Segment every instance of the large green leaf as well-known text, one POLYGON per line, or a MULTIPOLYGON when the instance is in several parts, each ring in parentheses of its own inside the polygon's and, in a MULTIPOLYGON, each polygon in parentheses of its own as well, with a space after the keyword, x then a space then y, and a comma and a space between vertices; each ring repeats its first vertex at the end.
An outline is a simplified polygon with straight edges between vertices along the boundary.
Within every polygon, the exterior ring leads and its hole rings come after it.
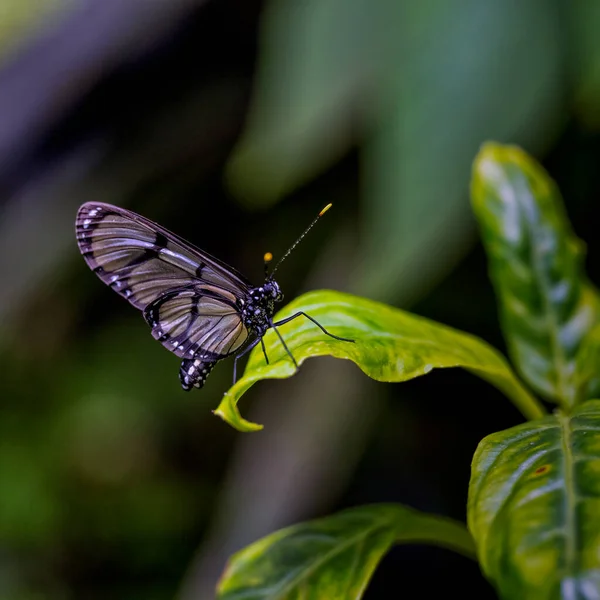
POLYGON ((600 401, 594 400, 582 404, 569 416, 561 413, 490 435, 480 443, 473 460, 468 503, 468 524, 476 543, 481 565, 488 578, 493 581, 503 598, 526 598, 530 600, 599 598, 600 593, 600 401))
POLYGON ((519 148, 488 143, 481 150, 474 164, 472 187, 473 206, 481 227, 483 240, 489 257, 490 274, 499 299, 502 325, 512 359, 523 376, 534 388, 552 400, 571 407, 576 401, 576 356, 584 337, 598 320, 600 305, 597 294, 583 272, 584 246, 571 230, 558 190, 546 172, 519 148))
POLYGON ((218 585, 217 594, 219 600, 289 600, 303 598, 314 600, 336 599, 353 600, 361 598, 368 583, 380 560, 394 543, 430 543, 454 549, 468 556, 473 556, 472 540, 463 525, 448 519, 424 514, 400 505, 381 504, 350 509, 331 516, 283 529, 256 542, 233 556, 218 585))
MULTIPOLYGON (((276 316, 276 320, 290 316, 299 311, 305 311, 336 335, 355 340, 354 343, 339 341, 325 335, 309 320, 301 317, 280 328, 285 341, 299 364, 309 357, 327 355, 352 360, 369 376, 379 381, 394 382, 405 381, 430 372, 434 368, 463 367, 489 381, 503 391, 527 417, 538 418, 545 412, 517 379, 500 353, 478 338, 432 321, 383 304, 355 296, 331 291, 314 291, 301 296, 288 305, 276 316)), ((270 363, 266 364, 260 346, 252 351, 244 374, 226 394, 215 413, 241 431, 253 431, 263 428, 242 418, 236 406, 241 395, 260 379, 285 378, 294 374, 295 368, 273 330, 269 330, 264 339, 270 363)))

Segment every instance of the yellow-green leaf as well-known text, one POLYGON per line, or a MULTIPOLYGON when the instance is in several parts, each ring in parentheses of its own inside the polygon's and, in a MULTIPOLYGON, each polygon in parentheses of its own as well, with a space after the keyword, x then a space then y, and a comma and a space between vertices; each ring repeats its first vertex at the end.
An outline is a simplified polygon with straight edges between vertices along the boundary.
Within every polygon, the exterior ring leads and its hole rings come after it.
POLYGON ((479 444, 473 460, 468 503, 468 518, 469 528, 475 540, 481 566, 487 576, 496 586, 502 598, 526 598, 530 600, 599 598, 600 591, 600 400, 582 403, 569 417, 562 412, 488 436, 479 444))
POLYGON ((572 231, 556 186, 540 165, 518 148, 488 143, 481 150, 474 164, 472 187, 472 200, 475 213, 481 227, 483 242, 488 253, 490 274, 499 300, 501 320, 510 355, 517 369, 530 385, 549 399, 568 407, 576 403, 577 397, 576 355, 585 336, 599 320, 600 304, 597 292, 588 281, 583 270, 584 246, 572 231))
POLYGON ((468 556, 475 555, 472 541, 464 525, 445 518, 425 514, 400 505, 382 504, 349 509, 328 517, 296 525, 276 532, 252 544, 232 557, 218 585, 217 600, 296 600, 302 598, 313 600, 357 600, 361 598, 372 575, 381 559, 394 543, 429 543, 454 549, 468 556))
MULTIPOLYGON (((275 320, 290 316, 299 311, 304 311, 316 319, 333 334, 355 340, 354 343, 339 341, 327 336, 306 318, 301 317, 281 327, 280 331, 288 346, 299 364, 310 357, 326 355, 352 360, 361 370, 374 379, 387 382, 401 382, 428 373, 435 368, 462 367, 482 377, 503 391, 528 418, 538 418, 545 412, 514 375, 503 356, 489 345, 476 337, 435 322, 383 304, 352 295, 331 291, 314 291, 299 297, 277 314, 275 320)), ((288 377, 294 374, 295 368, 273 330, 269 330, 264 339, 270 362, 267 366, 259 345, 252 351, 244 374, 225 395, 215 413, 240 431, 255 431, 263 426, 243 420, 237 408, 237 401, 257 380, 288 377)))

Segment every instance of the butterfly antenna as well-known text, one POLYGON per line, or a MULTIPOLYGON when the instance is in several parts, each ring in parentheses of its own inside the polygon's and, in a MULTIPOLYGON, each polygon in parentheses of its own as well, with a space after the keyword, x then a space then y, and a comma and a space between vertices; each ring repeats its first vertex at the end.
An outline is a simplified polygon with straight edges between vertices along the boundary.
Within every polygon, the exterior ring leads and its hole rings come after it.
MULTIPOLYGON (((331 208, 332 204, 330 203, 321 210, 317 216, 312 222, 292 245, 287 251, 280 259, 271 273, 270 277, 272 277, 275 272, 281 264, 291 253, 307 234, 313 227, 322 216, 331 208)), ((269 256, 272 260, 272 256, 269 252, 265 256, 265 270, 267 267, 267 256, 269 256)))
POLYGON ((268 252, 264 254, 264 258, 265 279, 268 279, 268 271, 269 265, 273 258, 273 257, 272 253, 268 252))

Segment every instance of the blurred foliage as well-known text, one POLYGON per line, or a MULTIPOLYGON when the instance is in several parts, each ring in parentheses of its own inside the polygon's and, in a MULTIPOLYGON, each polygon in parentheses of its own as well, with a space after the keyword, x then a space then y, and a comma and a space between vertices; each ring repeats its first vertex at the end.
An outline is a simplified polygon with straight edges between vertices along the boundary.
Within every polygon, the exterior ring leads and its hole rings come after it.
POLYGON ((600 130, 600 106, 599 102, 600 94, 600 40, 598 33, 600 26, 600 5, 596 2, 591 2, 587 0, 578 0, 567 7, 571 22, 570 39, 572 43, 571 56, 573 66, 575 87, 575 109, 578 116, 590 127, 596 130, 600 130))
MULTIPOLYGON (((172 598, 210 523, 228 472, 236 432, 211 414, 231 380, 231 364, 218 365, 201 394, 184 395, 177 386, 178 361, 153 342, 141 317, 90 275, 77 252, 72 225, 78 204, 93 199, 115 202, 151 217, 259 280, 264 250, 283 251, 317 209, 332 200, 336 217, 316 228, 280 274, 288 299, 305 290, 316 270, 327 285, 404 306, 420 300, 416 312, 472 332, 497 345, 503 343, 483 280, 484 260, 474 240, 467 190, 469 164, 483 138, 511 141, 548 160, 570 190, 566 207, 584 228, 597 222, 600 84, 597 2, 443 2, 240 0, 149 2, 143 0, 9 1, 0 6, 0 426, 0 596, 11 600, 83 598, 172 598), (72 46, 85 39, 90 55, 72 46)), ((374 501, 402 502, 463 519, 467 470, 453 465, 458 454, 471 455, 474 446, 502 418, 508 428, 519 415, 510 405, 493 419, 486 406, 503 402, 494 388, 452 368, 389 389, 390 402, 339 506, 374 501), (448 402, 450 394, 462 397, 461 411, 448 402), (462 417, 477 414, 476 424, 462 417)), ((397 550, 385 559, 366 598, 387 597, 386 576, 399 568, 423 589, 460 578, 470 566, 441 557, 397 550)), ((479 598, 494 596, 482 577, 472 581, 479 598)), ((286 387, 260 387, 285 399, 286 387)), ((599 252, 590 232, 590 255, 599 252)), ((254 389, 248 396, 249 410, 257 398, 254 389)))
POLYGON ((63 18, 62 12, 76 4, 78 0, 4 0, 0 5, 0 68, 10 58, 10 54, 15 52, 24 47, 28 41, 37 34, 42 33, 44 29, 63 18))
POLYGON ((316 0, 299 4, 293 0, 276 0, 270 4, 263 22, 262 57, 249 125, 229 166, 231 184, 239 196, 254 204, 271 203, 325 169, 361 139, 359 149, 368 208, 361 226, 362 251, 354 275, 353 287, 382 299, 413 299, 451 267, 464 251, 472 225, 466 200, 469 165, 481 141, 490 138, 513 141, 535 151, 544 149, 558 126, 563 97, 558 15, 554 1, 484 3, 472 0, 451 3, 429 0, 418 3, 394 0, 364 1, 316 0), (434 242, 439 252, 432 256, 427 250, 434 242))

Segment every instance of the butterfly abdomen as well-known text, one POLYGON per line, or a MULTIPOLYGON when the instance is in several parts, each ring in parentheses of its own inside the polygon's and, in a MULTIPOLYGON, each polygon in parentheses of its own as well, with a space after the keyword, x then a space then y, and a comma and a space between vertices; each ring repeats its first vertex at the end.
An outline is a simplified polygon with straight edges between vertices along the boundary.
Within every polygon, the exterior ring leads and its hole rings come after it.
POLYGON ((190 391, 193 387, 202 388, 210 372, 216 363, 216 360, 212 360, 206 357, 199 358, 183 359, 180 367, 179 376, 182 387, 185 391, 190 391))

